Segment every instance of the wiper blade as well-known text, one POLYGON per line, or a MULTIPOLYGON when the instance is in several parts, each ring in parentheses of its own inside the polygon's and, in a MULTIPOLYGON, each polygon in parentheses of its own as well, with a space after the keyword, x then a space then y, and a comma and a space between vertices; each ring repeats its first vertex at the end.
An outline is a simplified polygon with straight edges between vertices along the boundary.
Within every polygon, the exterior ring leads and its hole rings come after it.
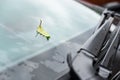
POLYGON ((108 35, 108 33, 110 30, 111 25, 113 22, 114 18, 112 17, 111 17, 109 19, 105 21, 105 22, 100 28, 96 30, 94 34, 92 35, 82 47, 80 50, 84 50, 90 53, 94 56, 96 57, 100 51, 105 40, 107 35, 108 35))
MULTIPOLYGON (((116 13, 109 11, 105 10, 104 13, 103 13, 99 24, 98 24, 96 29, 92 36, 88 39, 80 49, 78 52, 78 53, 74 59, 70 61, 71 57, 69 57, 68 62, 68 64, 70 68, 70 73, 72 70, 75 74, 77 78, 78 77, 81 79, 88 79, 88 78, 93 76, 96 72, 101 76, 100 78, 99 76, 99 80, 101 80, 101 78, 102 76, 102 78, 107 79, 109 79, 109 77, 112 72, 114 66, 113 61, 115 61, 116 55, 118 51, 118 48, 120 43, 120 24, 118 24, 119 26, 115 26, 115 28, 112 32, 111 27, 113 27, 113 25, 116 19, 120 19, 120 15, 116 13), (94 58, 95 59, 97 60, 95 64, 95 66, 91 63, 94 62, 94 58), (86 75, 86 78, 82 77, 86 75), (83 68, 84 66, 84 70, 83 68), (82 71, 82 75, 81 73, 82 71), (91 74, 92 73, 94 74, 91 74)), ((114 71, 114 73, 111 77, 116 73, 114 71)), ((97 80, 98 80, 98 78, 94 79, 97 80)))
POLYGON ((111 66, 112 66, 112 63, 114 59, 120 42, 120 27, 118 28, 116 35, 114 36, 112 43, 111 43, 110 47, 108 49, 105 56, 104 57, 100 65, 100 70, 99 73, 102 76, 105 77, 105 75, 102 74, 104 69, 104 73, 106 73, 106 75, 108 75, 107 77, 109 76, 110 73, 111 73, 111 66), (109 71, 110 73, 107 73, 106 71, 109 71), (103 69, 103 68, 105 68, 103 69), (113 59, 112 59, 113 58, 113 59), (101 69, 102 69, 102 70, 101 69))

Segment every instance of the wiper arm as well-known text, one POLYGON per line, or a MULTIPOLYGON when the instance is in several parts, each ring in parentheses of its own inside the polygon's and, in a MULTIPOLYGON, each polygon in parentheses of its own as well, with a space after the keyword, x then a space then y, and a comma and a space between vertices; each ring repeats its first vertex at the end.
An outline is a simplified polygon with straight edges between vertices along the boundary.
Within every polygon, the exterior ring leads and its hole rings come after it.
MULTIPOLYGON (((108 34, 110 30, 111 25, 113 22, 114 18, 112 17, 111 16, 108 20, 107 19, 103 25, 102 23, 102 26, 95 31, 95 32, 87 41, 82 47, 80 50, 84 50, 90 53, 92 54, 90 55, 94 55, 92 56, 97 57, 99 52, 100 52, 101 49, 103 44, 105 41, 108 34)), ((80 52, 80 51, 79 50, 79 52, 80 52)))
POLYGON ((120 40, 120 27, 119 27, 115 36, 114 37, 112 42, 109 48, 108 48, 107 52, 102 61, 100 65, 100 67, 99 74, 103 77, 108 77, 111 72, 112 72, 111 69, 113 61, 111 60, 114 60, 119 44, 120 40), (106 75, 104 74, 103 76, 103 72, 107 74, 106 75))
POLYGON ((70 61, 71 57, 69 57, 68 61, 70 69, 70 73, 71 71, 75 73, 76 77, 78 77, 80 79, 86 79, 84 78, 82 77, 84 76, 87 75, 86 78, 87 76, 86 80, 89 77, 93 75, 89 73, 86 73, 89 71, 94 71, 92 72, 94 75, 96 71, 101 77, 109 79, 108 78, 109 76, 112 71, 113 64, 113 60, 115 59, 116 54, 120 41, 120 26, 116 27, 115 28, 113 31, 110 30, 112 26, 112 25, 116 19, 120 19, 120 15, 116 13, 109 11, 105 10, 104 13, 103 13, 99 24, 98 24, 96 29, 92 36, 88 39, 80 49, 78 52, 77 56, 72 60, 71 59, 70 61), (92 62, 94 62, 94 59, 97 59, 97 63, 94 64, 97 64, 95 68, 93 64, 92 66, 92 62), (83 67, 81 66, 85 67, 85 71, 81 74, 80 70, 84 71, 79 67, 83 67), (89 67, 91 67, 91 70, 89 70, 88 66, 89 67), (84 61, 83 59, 84 57, 84 61), (87 65, 88 67, 86 67, 87 65), (84 75, 82 76, 80 75, 84 75))

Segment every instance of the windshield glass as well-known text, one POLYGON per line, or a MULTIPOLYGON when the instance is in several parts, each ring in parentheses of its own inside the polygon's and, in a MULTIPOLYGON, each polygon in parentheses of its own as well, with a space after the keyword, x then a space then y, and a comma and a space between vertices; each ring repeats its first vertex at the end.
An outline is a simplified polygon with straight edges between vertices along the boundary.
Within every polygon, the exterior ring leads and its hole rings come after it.
POLYGON ((1 0, 0 3, 0 49, 0 70, 2 70, 8 67, 26 59, 42 53, 42 52, 47 50, 78 35, 84 32, 93 27, 97 24, 97 22, 99 19, 99 15, 82 5, 74 1, 68 0, 22 0, 1 0), (51 37, 49 41, 44 37, 40 35, 39 34, 36 38, 36 32, 38 25, 39 27, 40 19, 43 21, 42 25, 45 30, 49 33, 51 37))

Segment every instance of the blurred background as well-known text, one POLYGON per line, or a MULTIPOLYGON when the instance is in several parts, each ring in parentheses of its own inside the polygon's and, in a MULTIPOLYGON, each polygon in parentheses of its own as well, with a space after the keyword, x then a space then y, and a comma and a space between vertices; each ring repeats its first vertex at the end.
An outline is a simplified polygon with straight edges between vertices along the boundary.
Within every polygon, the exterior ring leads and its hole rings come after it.
POLYGON ((110 10, 120 13, 120 0, 76 0, 79 2, 85 3, 86 4, 94 6, 92 5, 97 6, 98 6, 109 9, 110 10))
POLYGON ((90 3, 102 6, 108 4, 109 3, 118 2, 119 4, 120 0, 83 0, 89 2, 90 2, 90 3))

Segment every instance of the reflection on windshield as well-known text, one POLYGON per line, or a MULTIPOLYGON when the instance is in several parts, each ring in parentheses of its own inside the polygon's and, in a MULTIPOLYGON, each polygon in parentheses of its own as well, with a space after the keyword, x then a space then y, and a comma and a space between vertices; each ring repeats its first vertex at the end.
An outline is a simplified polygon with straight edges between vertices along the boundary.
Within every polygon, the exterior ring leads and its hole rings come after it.
POLYGON ((83 5, 77 3, 73 1, 67 0, 52 0, 48 1, 44 0, 3 0, 1 1, 0 2, 0 48, 0 68, 1 70, 7 66, 11 65, 29 57, 29 58, 39 54, 46 50, 47 50, 57 45, 78 35, 95 26, 96 25, 99 18, 99 17, 97 14, 83 6, 83 5), (42 36, 36 37, 35 38, 37 26, 39 25, 39 20, 42 19, 43 21, 43 25, 46 31, 47 30, 51 35, 51 39, 48 41, 44 38, 42 36))

